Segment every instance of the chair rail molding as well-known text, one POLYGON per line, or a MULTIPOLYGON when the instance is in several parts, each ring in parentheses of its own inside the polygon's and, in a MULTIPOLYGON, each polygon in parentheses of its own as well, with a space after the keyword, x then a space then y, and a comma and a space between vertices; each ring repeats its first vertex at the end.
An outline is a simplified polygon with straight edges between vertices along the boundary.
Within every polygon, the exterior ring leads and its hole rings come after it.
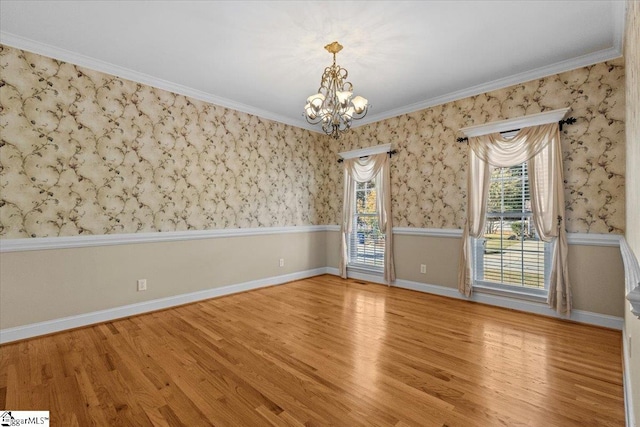
MULTIPOLYGON (((598 233, 572 233, 566 234, 569 245, 597 246, 619 247, 622 236, 618 234, 598 233)), ((443 228, 429 228, 407 227, 393 227, 393 235, 399 235, 429 237, 438 237, 461 238, 463 233, 463 229, 443 228)), ((325 225, 324 231, 340 232, 340 225, 325 225)))
POLYGON ((196 240, 205 239, 263 235, 318 232, 327 230, 325 225, 309 225, 307 226, 265 227, 257 228, 238 228, 203 230, 195 230, 160 232, 151 232, 120 234, 70 236, 58 237, 27 238, 9 239, 0 239, 0 253, 55 249, 133 244, 196 240))
POLYGON ((633 251, 623 236, 620 240, 620 248, 624 266, 625 274, 626 298, 630 304, 630 308, 632 313, 640 318, 640 265, 633 251))

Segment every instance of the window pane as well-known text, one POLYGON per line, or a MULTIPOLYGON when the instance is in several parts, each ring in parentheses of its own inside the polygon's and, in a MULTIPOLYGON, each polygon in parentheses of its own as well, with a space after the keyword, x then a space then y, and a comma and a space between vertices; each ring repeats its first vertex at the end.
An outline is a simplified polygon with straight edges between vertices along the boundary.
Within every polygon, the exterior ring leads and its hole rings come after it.
POLYGON ((369 182, 365 183, 357 183, 356 192, 356 213, 368 213, 372 214, 377 212, 376 203, 376 191, 373 182, 369 182))
POLYGON ((488 281, 544 289, 545 279, 545 245, 536 234, 530 217, 522 217, 518 219, 499 217, 493 217, 487 220, 483 253, 484 277, 479 278, 488 281))
POLYGON ((364 266, 383 267, 384 265, 385 235, 381 233, 378 224, 377 214, 372 215, 362 214, 356 214, 354 219, 355 229, 350 238, 350 252, 351 264, 364 266))
POLYGON ((508 168, 496 168, 492 170, 488 204, 488 212, 492 213, 517 212, 530 212, 530 202, 528 178, 526 167, 526 163, 520 165, 508 168))
POLYGON ((384 266, 385 235, 380 232, 378 221, 375 184, 374 181, 362 183, 356 183, 356 190, 355 195, 356 201, 353 221, 354 227, 354 231, 349 237, 350 265, 381 268, 384 266))
POLYGON ((482 257, 476 267, 476 279, 496 283, 523 287, 545 289, 545 271, 546 247, 537 234, 532 219, 528 178, 526 162, 516 166, 505 168, 496 168, 492 170, 489 194, 487 219, 483 238, 479 242, 482 246, 477 248, 477 255, 482 257))

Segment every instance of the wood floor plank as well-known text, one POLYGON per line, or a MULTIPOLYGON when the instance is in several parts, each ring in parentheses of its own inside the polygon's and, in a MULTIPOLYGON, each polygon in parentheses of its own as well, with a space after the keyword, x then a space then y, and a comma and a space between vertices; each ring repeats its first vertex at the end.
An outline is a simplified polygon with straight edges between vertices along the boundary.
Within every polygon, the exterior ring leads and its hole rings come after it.
POLYGON ((69 426, 178 426, 182 425, 245 426, 483 426, 624 426, 620 332, 400 289, 325 275, 249 292, 237 294, 48 336, 0 346, 0 405, 9 410, 51 410, 52 425, 69 426))

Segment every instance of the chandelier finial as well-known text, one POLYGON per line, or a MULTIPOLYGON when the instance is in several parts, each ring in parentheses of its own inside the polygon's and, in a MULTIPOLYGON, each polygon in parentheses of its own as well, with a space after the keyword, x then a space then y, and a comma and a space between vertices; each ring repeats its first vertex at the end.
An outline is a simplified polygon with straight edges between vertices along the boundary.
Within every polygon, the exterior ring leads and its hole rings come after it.
POLYGON ((333 54, 333 62, 335 65, 336 61, 336 54, 341 51, 343 47, 339 42, 335 41, 329 44, 328 44, 324 47, 328 52, 333 54))
POLYGON ((343 47, 339 42, 335 41, 331 43, 326 45, 324 48, 329 52, 335 55, 343 49, 343 47))

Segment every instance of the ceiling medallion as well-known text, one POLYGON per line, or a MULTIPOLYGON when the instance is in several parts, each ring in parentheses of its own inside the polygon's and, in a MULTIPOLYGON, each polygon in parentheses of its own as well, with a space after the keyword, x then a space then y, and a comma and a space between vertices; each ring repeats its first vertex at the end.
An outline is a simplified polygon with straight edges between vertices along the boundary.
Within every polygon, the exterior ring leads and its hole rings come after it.
POLYGON ((312 95, 307 98, 307 103, 304 108, 304 115, 308 123, 314 125, 321 123, 324 132, 336 139, 349 130, 353 120, 362 119, 367 113, 369 105, 367 99, 361 96, 352 97, 353 93, 353 85, 345 80, 348 76, 348 71, 336 64, 336 55, 344 47, 336 41, 325 46, 326 50, 333 55, 333 64, 325 68, 318 93, 312 95))

